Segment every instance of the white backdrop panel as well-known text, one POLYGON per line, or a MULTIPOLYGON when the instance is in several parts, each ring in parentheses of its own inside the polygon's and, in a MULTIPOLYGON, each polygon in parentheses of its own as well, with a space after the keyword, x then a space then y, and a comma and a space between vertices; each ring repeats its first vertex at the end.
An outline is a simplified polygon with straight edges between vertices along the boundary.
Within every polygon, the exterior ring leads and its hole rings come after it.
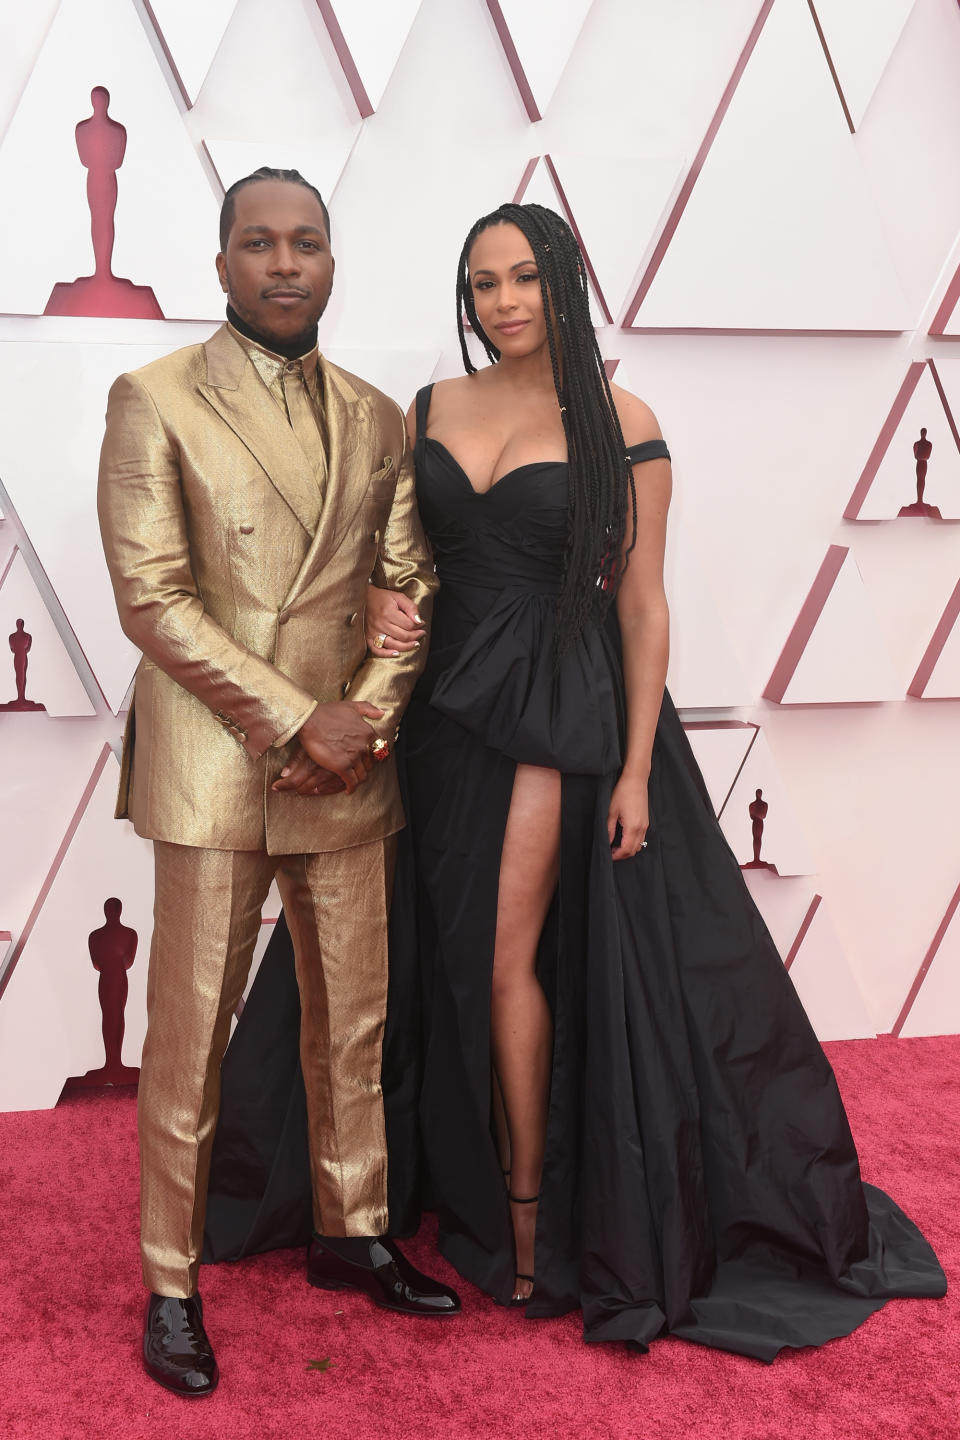
POLYGON ((853 124, 859 128, 878 84, 913 7, 914 0, 815 0, 815 7, 853 124))
POLYGON ((87 950, 88 934, 104 924, 103 901, 114 896, 123 903, 122 922, 138 932, 138 949, 128 980, 123 1060, 127 1066, 138 1066, 146 1025, 146 975, 152 919, 152 846, 135 835, 131 826, 118 824, 113 818, 119 767, 110 753, 0 1004, 0 1110, 46 1108, 55 1104, 67 1079, 103 1064, 98 981, 87 950))
POLYGON ((769 808, 764 819, 760 860, 775 867, 778 875, 786 877, 816 873, 818 867, 811 853, 788 790, 784 783, 765 734, 759 731, 720 816, 721 826, 740 865, 751 861, 753 856, 752 821, 749 810, 759 788, 769 808))
MULTIPOLYGON (((169 352, 188 338, 194 342, 208 333, 161 326, 166 344, 0 343, 0 383, 11 404, 0 432, 0 475, 104 693, 114 712, 121 706, 139 655, 121 632, 100 542, 96 508, 97 471, 108 390, 117 376, 169 352), (49 424, 51 393, 57 392, 56 425, 49 424)), ((121 331, 129 329, 130 322, 114 322, 121 331)))
POLYGON ((208 256, 216 224, 217 202, 134 6, 127 0, 63 0, 0 149, 0 188, 31 220, 31 264, 20 264, 21 241, 9 226, 0 231, 0 312, 42 314, 54 285, 94 273, 85 177, 73 135, 78 122, 91 116, 91 89, 103 85, 110 93, 110 116, 127 129, 126 152, 119 172, 113 274, 151 287, 166 318, 206 319, 221 314, 220 294, 208 256))
POLYGON ((347 0, 316 0, 334 38, 342 40, 346 48, 345 69, 355 69, 359 93, 354 95, 363 115, 377 110, 420 7, 420 0, 366 0, 362 8, 347 0))
POLYGON ((957 1033, 960 1029, 960 995, 955 979, 960 969, 960 908, 955 908, 942 939, 931 960, 929 967, 900 1033, 907 1036, 957 1033))
POLYGON ((145 0, 174 67, 179 82, 190 104, 195 102, 236 6, 236 0, 204 0, 199 6, 195 0, 145 0))
POLYGON ((97 722, 80 720, 53 722, 41 714, 4 714, 0 716, 0 751, 4 758, 2 822, 0 829, 0 925, 19 936, 47 879, 55 857, 104 742, 97 722))
POLYGON ((926 429, 926 440, 933 448, 928 460, 924 502, 938 508, 944 519, 960 519, 960 451, 929 367, 925 366, 923 371, 856 517, 860 520, 894 519, 901 508, 916 501, 916 461, 913 447, 921 438, 921 429, 926 429))
MULTIPOLYGON (((673 279, 666 324, 880 329, 922 322, 923 330, 889 337, 598 333, 603 350, 623 361, 618 378, 654 406, 676 461, 668 556, 674 629, 671 683, 681 701, 761 721, 781 785, 759 778, 770 803, 763 855, 809 876, 745 872, 783 954, 788 952, 815 890, 825 898, 796 960, 798 982, 818 954, 817 998, 827 997, 832 948, 817 931, 828 921, 880 1029, 893 1025, 956 882, 954 831, 960 788, 955 756, 958 701, 838 705, 836 673, 804 691, 831 703, 780 707, 757 703, 825 552, 852 543, 864 582, 835 625, 826 611, 806 659, 863 669, 863 613, 880 652, 889 652, 899 697, 924 655, 960 575, 960 530, 950 523, 849 524, 840 519, 909 366, 933 357, 957 415, 950 342, 925 336, 960 259, 960 7, 950 0, 878 0, 853 51, 841 31, 866 12, 865 0, 817 5, 860 126, 851 138, 804 0, 776 0, 656 280, 673 279)), ((59 234, 37 267, 2 266, 15 313, 0 320, 0 360, 8 402, 0 428, 0 477, 114 707, 120 703, 134 658, 118 637, 90 505, 106 386, 117 372, 208 332, 204 326, 30 317, 54 285, 90 270, 89 219, 73 132, 96 83, 115 91, 111 113, 128 128, 128 153, 120 172, 115 273, 153 287, 167 314, 222 314, 213 268, 218 185, 203 142, 227 177, 260 163, 298 166, 328 193, 338 279, 320 339, 328 354, 406 403, 431 374, 457 373, 453 266, 468 224, 512 194, 532 155, 551 155, 614 318, 632 298, 682 180, 700 149, 761 7, 760 0, 595 0, 572 44, 545 52, 558 77, 543 120, 531 127, 485 0, 426 0, 377 78, 362 54, 372 11, 359 0, 329 0, 365 86, 387 81, 376 111, 363 122, 317 0, 274 0, 266 27, 261 0, 237 0, 192 111, 185 112, 140 0, 66 0, 44 47, 53 0, 26 7, 0 0, 0 21, 15 20, 13 44, 0 47, 0 127, 24 97, 0 154, 0 176, 19 205, 55 194, 59 234), (203 310, 171 309, 164 286, 201 286, 203 310), (23 397, 30 381, 45 388, 52 403, 23 397)), ((42 885, 91 763, 91 747, 120 733, 109 707, 94 696, 95 717, 0 716, 8 764, 0 778, 0 809, 19 818, 6 828, 0 927, 18 933, 42 885)), ((696 740, 715 795, 742 759, 741 742, 696 740)), ((957 694, 960 646, 948 635, 925 694, 957 694)), ((749 790, 741 784, 725 813, 741 860, 750 856, 749 790)), ((952 963, 939 970, 944 1014, 960 1005, 960 974, 952 963)), ((861 1024, 836 988, 824 1033, 861 1024)), ((15 514, 0 530, 0 557, 15 538, 29 551, 15 514)), ((194 23, 185 43, 212 51, 211 33, 194 23)), ((195 20, 220 25, 230 5, 218 0, 195 20)), ((402 30, 415 5, 405 0, 387 16, 402 30)), ((945 444, 941 434, 930 461, 930 498, 945 444)), ((942 1025, 922 1004, 911 1024, 942 1025)))
POLYGON ((825 903, 820 903, 791 966, 790 975, 810 1020, 820 1039, 825 1040, 874 1037, 877 1031, 868 1006, 838 936, 825 903))
POLYGON ((807 5, 801 0, 776 0, 660 268, 633 324, 642 327, 831 331, 900 330, 910 324, 910 315, 807 5))
POLYGON ((528 93, 526 101, 531 119, 538 120, 546 113, 591 7, 592 0, 492 0, 489 6, 495 24, 505 43, 505 50, 513 49, 520 68, 518 83, 528 93))
POLYGON ((78 675, 21 552, 15 551, 0 582, 0 679, 0 705, 16 701, 14 658, 17 649, 25 650, 26 668, 25 701, 43 704, 50 716, 81 716, 94 714, 94 707, 78 675))

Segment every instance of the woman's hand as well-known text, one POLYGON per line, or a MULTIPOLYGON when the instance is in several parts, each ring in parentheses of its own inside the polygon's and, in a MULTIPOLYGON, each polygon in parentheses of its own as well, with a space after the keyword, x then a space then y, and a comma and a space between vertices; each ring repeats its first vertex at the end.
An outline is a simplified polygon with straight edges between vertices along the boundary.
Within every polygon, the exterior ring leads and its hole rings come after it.
POLYGON ((368 646, 373 655, 383 658, 397 658, 401 653, 416 649, 426 633, 415 604, 402 593, 379 588, 371 584, 367 588, 365 627, 368 646))
POLYGON ((649 823, 647 784, 643 778, 636 778, 624 773, 620 777, 612 793, 607 825, 613 860, 619 860, 633 856, 642 848, 649 823), (621 831, 620 845, 613 846, 618 823, 621 831))

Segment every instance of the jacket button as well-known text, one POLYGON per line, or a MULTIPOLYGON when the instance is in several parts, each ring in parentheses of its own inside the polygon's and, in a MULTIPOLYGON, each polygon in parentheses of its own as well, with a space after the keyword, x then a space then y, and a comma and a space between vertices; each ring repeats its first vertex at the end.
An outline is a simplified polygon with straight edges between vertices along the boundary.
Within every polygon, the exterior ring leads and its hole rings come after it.
POLYGON ((289 618, 289 611, 284 611, 280 613, 278 619, 278 623, 282 625, 282 624, 286 624, 289 618))
POLYGON ((343 682, 341 689, 343 697, 347 695, 351 687, 351 683, 348 679, 348 681, 343 682))
POLYGON ((357 621, 359 612, 353 612, 347 619, 347 626, 353 626, 357 621))
POLYGON ((244 535, 248 535, 254 533, 254 526, 251 524, 241 524, 239 527, 240 533, 244 535))
POLYGON ((379 541, 380 535, 379 530, 374 530, 369 534, 369 539, 371 543, 375 544, 379 541))

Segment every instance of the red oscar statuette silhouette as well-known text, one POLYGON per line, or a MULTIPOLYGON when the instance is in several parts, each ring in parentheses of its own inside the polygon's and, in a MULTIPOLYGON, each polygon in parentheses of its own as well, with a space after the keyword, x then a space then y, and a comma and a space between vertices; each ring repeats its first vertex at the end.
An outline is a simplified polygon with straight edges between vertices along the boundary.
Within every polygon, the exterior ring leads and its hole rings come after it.
POLYGON ((104 902, 105 924, 88 936, 88 947, 93 968, 99 973, 98 997, 102 1014, 102 1031, 105 1059, 102 1066, 67 1080, 65 1088, 69 1090, 113 1085, 118 1086, 135 1084, 139 1077, 139 1068, 125 1066, 122 1061, 122 1047, 125 1025, 124 1013, 128 994, 127 972, 134 963, 138 940, 137 932, 121 922, 122 903, 113 896, 104 902))
POLYGON ((898 511, 898 517, 923 517, 943 519, 939 508, 924 502, 924 493, 929 459, 932 453, 933 445, 927 437, 927 428, 922 426, 919 439, 913 444, 913 452, 916 464, 915 468, 916 482, 916 501, 898 511))
POLYGON ((114 276, 111 269, 115 232, 115 213, 118 195, 117 172, 123 162, 126 145, 126 128, 108 115, 110 96, 104 87, 96 87, 91 93, 93 115, 76 125, 75 138, 81 163, 87 171, 86 193, 90 211, 95 273, 68 283, 58 283, 54 287, 44 313, 50 315, 90 316, 164 319, 151 287, 135 285, 132 281, 114 276))
POLYGON ((760 859, 764 826, 769 807, 768 803, 762 799, 762 791, 759 787, 755 793, 755 798, 749 805, 749 813, 752 824, 752 834, 753 856, 752 860, 741 865, 740 869, 767 869, 777 873, 775 865, 760 859))
POLYGON ((26 699, 27 657, 32 645, 32 635, 24 629, 24 619, 17 619, 15 631, 9 637, 9 647, 13 654, 16 691, 16 699, 0 705, 0 712, 16 712, 45 711, 45 704, 26 699))

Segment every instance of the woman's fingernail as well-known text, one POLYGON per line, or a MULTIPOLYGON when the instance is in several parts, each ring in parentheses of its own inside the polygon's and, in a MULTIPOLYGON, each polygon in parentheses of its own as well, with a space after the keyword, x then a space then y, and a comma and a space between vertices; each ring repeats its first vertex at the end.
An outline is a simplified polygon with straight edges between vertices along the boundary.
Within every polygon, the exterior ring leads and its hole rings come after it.
POLYGON ((286 778, 290 773, 290 767, 285 767, 281 772, 281 778, 286 778))
POLYGON ((415 613, 414 617, 414 621, 418 624, 423 624, 422 620, 419 614, 415 613))
POLYGON ((395 650, 391 654, 391 658, 399 658, 400 652, 395 650))
POLYGON ((421 642, 418 641, 414 642, 414 648, 420 648, 420 643, 421 642))

